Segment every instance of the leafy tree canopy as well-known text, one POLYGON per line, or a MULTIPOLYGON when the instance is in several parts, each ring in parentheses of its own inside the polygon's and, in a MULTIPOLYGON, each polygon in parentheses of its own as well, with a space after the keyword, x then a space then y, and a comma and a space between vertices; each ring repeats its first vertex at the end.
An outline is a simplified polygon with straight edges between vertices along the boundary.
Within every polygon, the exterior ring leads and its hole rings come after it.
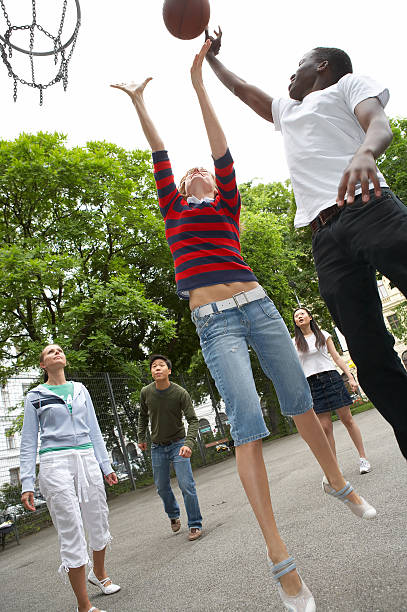
MULTIPOLYGON (((145 151, 128 151, 107 142, 89 142, 86 146, 68 149, 64 135, 39 133, 35 135, 23 134, 14 141, 0 141, 0 305, 3 315, 0 325, 0 374, 4 377, 36 366, 40 351, 46 342, 57 342, 65 347, 72 371, 105 371, 136 374, 140 384, 149 374, 142 362, 150 351, 167 353, 173 362, 174 375, 181 384, 185 383, 197 402, 207 395, 206 371, 187 303, 176 296, 172 258, 165 240, 164 226, 158 209, 150 153, 145 151)), ((295 204, 290 182, 264 184, 244 183, 240 188, 242 199, 242 254, 272 298, 292 330, 292 312, 298 301, 311 309, 322 327, 332 331, 331 318, 320 296, 312 255, 310 228, 294 230, 295 204)), ((393 141, 378 163, 393 190, 407 203, 407 119, 392 120, 393 141)), ((258 386, 261 396, 272 397, 271 388, 258 386)), ((213 384, 215 402, 220 399, 213 384)), ((262 375, 255 370, 256 381, 262 375)))
POLYGON ((36 364, 40 350, 46 342, 57 342, 66 348, 71 368, 91 370, 122 370, 130 363, 143 358, 151 344, 174 335, 174 325, 163 305, 154 301, 148 288, 159 278, 167 282, 171 266, 162 223, 156 204, 156 194, 149 153, 137 150, 130 152, 105 142, 90 142, 83 148, 67 149, 64 135, 40 133, 36 135, 23 134, 13 142, 0 141, 0 240, 0 305, 3 315, 0 325, 0 354, 3 375, 24 370, 36 364))
POLYGON ((393 139, 390 145, 378 161, 378 167, 384 175, 390 187, 407 206, 407 118, 400 118, 398 119, 391 119, 390 122, 393 134, 393 139))

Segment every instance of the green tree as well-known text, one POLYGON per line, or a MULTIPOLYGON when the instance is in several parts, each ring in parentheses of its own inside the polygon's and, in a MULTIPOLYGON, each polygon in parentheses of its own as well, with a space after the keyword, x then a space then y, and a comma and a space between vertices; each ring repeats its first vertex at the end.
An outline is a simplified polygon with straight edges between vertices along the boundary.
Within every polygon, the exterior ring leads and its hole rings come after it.
POLYGON ((399 325, 392 328, 392 334, 395 336, 405 344, 407 345, 407 301, 404 301, 396 307, 396 313, 399 321, 399 325))
POLYGON ((155 301, 150 287, 160 278, 160 290, 171 281, 172 264, 165 240, 163 224, 157 207, 150 155, 142 151, 128 152, 114 145, 102 142, 88 143, 86 147, 67 149, 64 135, 40 133, 34 136, 23 134, 14 141, 0 141, 0 234, 1 238, 0 261, 0 306, 3 315, 0 324, 0 357, 3 375, 24 370, 36 364, 40 350, 45 342, 58 342, 66 348, 70 365, 74 369, 101 371, 107 370, 120 371, 144 357, 151 345, 174 336, 174 325, 163 304, 155 301))
POLYGON ((243 206, 242 217, 242 253, 275 303, 289 328, 292 329, 292 312, 297 306, 297 299, 312 310, 325 328, 332 329, 332 322, 318 290, 318 281, 312 255, 310 228, 294 229, 295 203, 290 181, 255 185, 250 182, 239 186, 242 197, 243 206))
POLYGON ((393 135, 393 139, 390 145, 378 161, 378 167, 384 175, 390 187, 401 199, 407 206, 407 118, 390 119, 393 135))

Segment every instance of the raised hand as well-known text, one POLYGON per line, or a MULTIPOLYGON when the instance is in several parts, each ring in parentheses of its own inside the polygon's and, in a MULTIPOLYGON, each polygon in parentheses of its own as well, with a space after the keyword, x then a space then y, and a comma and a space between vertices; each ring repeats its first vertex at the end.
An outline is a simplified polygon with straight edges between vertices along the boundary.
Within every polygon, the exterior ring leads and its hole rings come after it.
POLYGON ((123 91, 129 95, 133 102, 135 102, 137 98, 142 100, 144 91, 146 85, 152 80, 152 76, 147 78, 141 84, 133 82, 127 83, 123 83, 113 84, 109 86, 119 89, 123 91))
POLYGON ((129 82, 131 83, 122 83, 112 84, 111 87, 119 89, 125 92, 130 98, 137 112, 141 126, 152 150, 152 151, 165 150, 164 144, 157 131, 154 124, 149 115, 146 108, 143 95, 145 87, 152 79, 150 76, 141 83, 129 82))
POLYGON ((214 32, 215 37, 209 35, 209 32, 207 28, 205 31, 205 40, 206 40, 210 39, 212 43, 209 53, 211 55, 215 56, 219 53, 221 46, 222 31, 219 25, 218 28, 218 33, 215 29, 214 32))
POLYGON ((191 78, 193 86, 201 85, 203 84, 202 75, 202 64, 205 57, 207 53, 210 48, 212 43, 210 39, 207 39, 203 45, 199 53, 195 57, 191 69, 191 78))

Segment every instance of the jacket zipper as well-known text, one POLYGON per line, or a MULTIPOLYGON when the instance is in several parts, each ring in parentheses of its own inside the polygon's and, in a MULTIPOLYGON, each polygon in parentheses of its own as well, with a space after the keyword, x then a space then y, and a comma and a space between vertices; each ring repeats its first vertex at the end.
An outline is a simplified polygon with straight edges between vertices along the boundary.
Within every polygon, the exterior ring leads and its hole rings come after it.
MULTIPOLYGON (((70 415, 71 420, 71 424, 75 441, 75 445, 77 445, 77 437, 76 430, 73 418, 73 408, 74 394, 72 397, 72 412, 69 411, 69 409, 68 405, 65 400, 63 400, 69 415, 70 415)), ((64 399, 60 398, 61 397, 54 393, 54 395, 55 395, 61 399, 64 399)), ((41 398, 39 398, 40 400, 41 403, 41 398)), ((53 393, 52 390, 51 393, 53 393)), ((42 392, 37 392, 40 393, 42 392)))
MULTIPOLYGON (((72 426, 74 433, 75 441, 75 445, 77 445, 77 438, 75 426, 73 418, 73 409, 74 397, 74 393, 75 389, 73 389, 72 402, 72 412, 70 412, 72 426)), ((66 405, 69 413, 69 409, 66 403, 65 401, 65 403, 66 405)))

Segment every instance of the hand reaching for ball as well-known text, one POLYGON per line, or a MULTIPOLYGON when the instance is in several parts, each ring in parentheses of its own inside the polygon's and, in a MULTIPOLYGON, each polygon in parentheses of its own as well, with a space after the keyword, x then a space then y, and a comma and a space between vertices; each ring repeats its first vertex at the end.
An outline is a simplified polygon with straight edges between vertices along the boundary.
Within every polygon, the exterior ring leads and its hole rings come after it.
POLYGON ((145 79, 141 84, 133 82, 128 83, 124 83, 112 84, 111 87, 119 89, 123 91, 129 95, 134 103, 138 98, 143 98, 143 93, 146 86, 152 79, 152 77, 148 77, 150 78, 145 79))
POLYGON ((205 40, 211 39, 212 44, 208 53, 209 56, 209 54, 214 56, 218 55, 219 52, 221 47, 222 31, 219 25, 218 28, 218 33, 215 29, 214 32, 215 38, 214 36, 210 36, 209 33, 208 29, 205 29, 205 40))
POLYGON ((191 69, 191 78, 194 89, 198 86, 203 85, 202 72, 202 64, 205 57, 211 46, 212 41, 208 38, 205 42, 200 51, 195 57, 191 69))

